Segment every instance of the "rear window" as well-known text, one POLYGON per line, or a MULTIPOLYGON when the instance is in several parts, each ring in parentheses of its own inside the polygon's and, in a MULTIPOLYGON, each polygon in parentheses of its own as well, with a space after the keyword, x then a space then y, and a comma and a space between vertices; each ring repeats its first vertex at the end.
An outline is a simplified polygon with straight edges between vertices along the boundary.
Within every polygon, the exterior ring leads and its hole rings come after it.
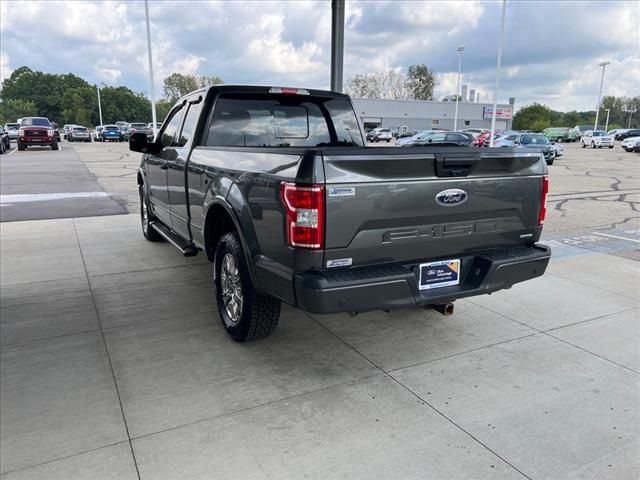
POLYGON ((206 145, 213 146, 284 147, 358 146, 363 146, 363 141, 355 115, 350 103, 345 98, 328 98, 301 96, 228 94, 221 96, 216 103, 207 138, 206 145))
POLYGON ((116 126, 106 126, 105 128, 104 126, 104 131, 113 131, 118 132, 120 131, 118 127, 116 126))
POLYGON ((526 144, 547 144, 549 143, 547 139, 547 138, 542 135, 523 135, 521 139, 521 143, 526 144))
POLYGON ((26 118, 21 121, 21 126, 42 126, 49 127, 50 123, 48 119, 44 118, 26 118))
POLYGON ((74 127, 73 130, 75 132, 87 132, 87 128, 83 127, 74 127))
POLYGON ((133 128, 146 128, 147 126, 147 124, 143 123, 133 123, 128 127, 133 128))

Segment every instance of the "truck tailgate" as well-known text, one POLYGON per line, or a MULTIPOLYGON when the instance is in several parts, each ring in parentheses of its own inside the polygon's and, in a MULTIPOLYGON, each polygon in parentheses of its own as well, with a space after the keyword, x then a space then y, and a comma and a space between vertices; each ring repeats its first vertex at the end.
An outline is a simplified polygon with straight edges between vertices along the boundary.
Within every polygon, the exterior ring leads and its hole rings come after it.
POLYGON ((422 260, 456 258, 467 252, 530 244, 538 239, 540 232, 538 221, 542 190, 542 176, 547 172, 545 163, 539 153, 515 151, 511 149, 429 148, 370 148, 347 152, 337 151, 327 152, 323 155, 326 184, 326 240, 325 263, 328 267, 345 265, 360 266, 385 263, 417 262, 422 260))

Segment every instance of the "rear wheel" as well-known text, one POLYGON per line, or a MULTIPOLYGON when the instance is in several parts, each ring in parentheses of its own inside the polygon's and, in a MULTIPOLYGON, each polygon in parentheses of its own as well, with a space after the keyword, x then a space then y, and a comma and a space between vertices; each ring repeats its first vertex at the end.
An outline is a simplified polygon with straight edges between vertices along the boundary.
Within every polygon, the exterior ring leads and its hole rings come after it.
POLYGON ((581 144, 582 148, 586 148, 586 144, 583 142, 581 142, 581 144))
POLYGON ((57 142, 55 140, 51 145, 51 149, 54 150, 59 150, 59 147, 57 142))
POLYGON ((157 242, 162 240, 162 238, 158 232, 150 225, 151 221, 155 220, 148 207, 148 201, 144 185, 140 185, 139 188, 140 205, 141 223, 143 234, 146 239, 153 242, 157 242))
POLYGON ((267 337, 275 331, 279 319, 281 305, 280 301, 268 296, 259 295, 253 287, 239 237, 236 232, 229 232, 222 237, 217 247, 214 262, 216 297, 219 315, 226 331, 232 339, 238 342, 247 342, 267 337))
POLYGON ((26 147, 23 143, 22 144, 19 140, 17 143, 17 147, 19 151, 23 151, 27 148, 26 147))

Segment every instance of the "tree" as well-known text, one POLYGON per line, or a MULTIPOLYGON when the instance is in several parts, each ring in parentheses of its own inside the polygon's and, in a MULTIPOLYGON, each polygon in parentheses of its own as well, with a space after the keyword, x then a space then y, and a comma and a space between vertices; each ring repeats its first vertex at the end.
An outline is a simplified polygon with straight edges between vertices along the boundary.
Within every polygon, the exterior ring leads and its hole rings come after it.
POLYGON ((0 103, 0 124, 13 123, 19 118, 30 116, 35 116, 37 113, 37 108, 35 102, 21 99, 11 99, 1 102, 0 103))
POLYGON ((423 64, 416 65, 410 65, 407 72, 407 78, 405 84, 406 89, 409 91, 412 98, 418 100, 433 100, 433 95, 435 87, 438 85, 438 81, 436 73, 423 64))
POLYGON ((179 98, 197 89, 217 84, 222 84, 223 80, 217 76, 199 76, 177 73, 173 73, 164 79, 163 84, 163 90, 165 98, 171 103, 173 103, 179 98))
POLYGON ((514 115, 513 124, 513 128, 516 130, 527 130, 540 131, 548 127, 552 126, 553 111, 546 106, 534 102, 533 104, 522 108, 514 115))
POLYGON ((403 99, 411 98, 410 93, 406 86, 406 77, 400 72, 393 70, 387 70, 382 72, 362 74, 357 74, 351 77, 346 83, 345 88, 345 92, 354 97, 361 98, 403 99))

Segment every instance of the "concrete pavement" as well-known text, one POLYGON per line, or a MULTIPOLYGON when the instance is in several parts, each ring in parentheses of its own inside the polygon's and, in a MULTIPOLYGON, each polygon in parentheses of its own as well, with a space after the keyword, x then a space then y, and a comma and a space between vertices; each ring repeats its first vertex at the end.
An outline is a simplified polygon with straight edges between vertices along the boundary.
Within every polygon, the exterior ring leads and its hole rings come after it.
POLYGON ((95 178, 68 143, 61 143, 59 151, 52 151, 47 147, 31 147, 24 151, 16 151, 0 156, 0 221, 4 222, 9 221, 122 214, 127 212, 123 204, 118 202, 97 183, 95 178))
POLYGON ((640 474, 640 350, 638 272, 636 261, 565 245, 544 277, 493 295, 457 302, 455 315, 447 318, 428 310, 366 313, 353 318, 347 315, 309 315, 286 306, 274 337, 250 344, 235 344, 227 338, 215 311, 209 266, 203 256, 184 258, 168 243, 151 244, 142 237, 137 215, 1 223, 1 310, 0 463, 3 480, 37 478, 65 479, 268 478, 451 478, 595 478, 636 479, 640 474))

